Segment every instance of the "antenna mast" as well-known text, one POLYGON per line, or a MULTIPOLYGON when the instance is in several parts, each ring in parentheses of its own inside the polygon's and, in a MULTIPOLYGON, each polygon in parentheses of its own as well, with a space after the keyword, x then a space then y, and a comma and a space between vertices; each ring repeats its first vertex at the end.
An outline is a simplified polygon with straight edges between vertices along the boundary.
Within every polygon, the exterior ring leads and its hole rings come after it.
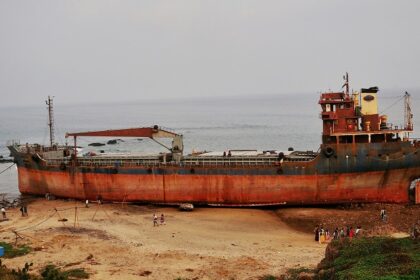
POLYGON ((404 115, 405 129, 408 130, 413 130, 413 125, 412 118, 413 120, 413 115, 411 111, 410 100, 410 94, 407 92, 405 92, 404 99, 404 115))
POLYGON ((46 103, 48 107, 48 113, 49 121, 48 123, 50 135, 50 146, 54 146, 53 145, 55 141, 54 136, 54 125, 53 106, 53 97, 48 96, 48 100, 46 100, 46 103))
POLYGON ((345 94, 348 95, 349 95, 349 79, 348 72, 345 72, 347 73, 343 76, 344 82, 344 83, 342 87, 343 89, 345 86, 345 94))

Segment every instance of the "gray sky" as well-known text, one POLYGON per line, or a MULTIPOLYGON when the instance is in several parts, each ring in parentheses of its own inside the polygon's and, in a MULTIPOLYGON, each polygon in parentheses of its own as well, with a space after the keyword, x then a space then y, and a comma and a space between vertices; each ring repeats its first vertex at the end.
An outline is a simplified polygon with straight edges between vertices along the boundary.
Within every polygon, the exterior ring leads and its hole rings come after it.
POLYGON ((93 1, 11 1, 0 0, 0 106, 23 104, 39 104, 48 95, 54 95, 63 103, 91 101, 124 101, 150 99, 256 95, 318 92, 322 90, 339 88, 344 71, 350 72, 353 88, 376 85, 382 88, 420 88, 420 1, 324 1, 320 0, 292 1, 199 1, 152 0, 114 1, 105 0, 93 1))

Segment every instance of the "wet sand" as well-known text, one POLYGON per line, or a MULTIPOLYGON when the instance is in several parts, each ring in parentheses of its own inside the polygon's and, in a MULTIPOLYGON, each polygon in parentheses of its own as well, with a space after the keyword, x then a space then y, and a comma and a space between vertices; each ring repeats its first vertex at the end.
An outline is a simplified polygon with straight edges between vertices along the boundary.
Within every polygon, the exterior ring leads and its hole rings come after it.
POLYGON ((264 275, 281 275, 287 268, 308 267, 315 267, 323 257, 326 245, 315 243, 312 234, 293 229, 281 221, 275 211, 260 209, 207 208, 197 208, 192 212, 181 212, 176 208, 113 204, 96 205, 92 203, 88 209, 80 202, 71 202, 60 200, 48 201, 44 199, 37 199, 28 206, 29 217, 21 217, 20 209, 10 209, 8 213, 9 221, 0 222, 0 239, 12 243, 15 239, 15 234, 11 231, 17 231, 24 239, 18 239, 19 244, 27 243, 34 249, 29 255, 11 259, 5 259, 4 263, 11 268, 22 267, 25 262, 34 262, 32 272, 37 272, 47 264, 52 263, 65 268, 83 268, 91 274, 90 279, 175 279, 179 277, 190 279, 257 279, 264 275), (153 213, 166 215, 166 225, 153 227, 153 213), (59 222, 64 218, 68 222, 59 222))

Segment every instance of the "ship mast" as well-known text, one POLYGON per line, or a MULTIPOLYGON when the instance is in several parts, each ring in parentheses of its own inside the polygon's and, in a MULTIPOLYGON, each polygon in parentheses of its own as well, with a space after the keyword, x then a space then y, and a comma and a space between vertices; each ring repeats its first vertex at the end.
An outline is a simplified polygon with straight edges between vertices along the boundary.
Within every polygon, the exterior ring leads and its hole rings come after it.
POLYGON ((54 141, 55 143, 54 134, 54 125, 53 106, 53 97, 48 96, 48 100, 46 100, 46 103, 48 107, 48 122, 50 137, 50 146, 53 146, 54 141))
POLYGON ((413 123, 412 121, 413 115, 411 111, 410 100, 410 94, 407 92, 405 92, 404 99, 404 119, 405 129, 408 130, 413 130, 413 123))
POLYGON ((343 86, 341 87, 345 87, 345 94, 348 95, 349 95, 349 79, 348 72, 346 72, 346 73, 343 77, 343 78, 345 82, 343 86))

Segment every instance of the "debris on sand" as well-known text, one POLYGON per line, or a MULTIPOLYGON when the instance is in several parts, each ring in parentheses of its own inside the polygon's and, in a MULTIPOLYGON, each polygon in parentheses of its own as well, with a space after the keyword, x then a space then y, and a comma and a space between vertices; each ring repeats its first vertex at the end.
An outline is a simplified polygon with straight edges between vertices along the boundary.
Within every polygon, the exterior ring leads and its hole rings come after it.
POLYGON ((142 276, 148 276, 153 273, 150 271, 149 271, 146 270, 141 272, 137 275, 142 276))
POLYGON ((190 203, 183 203, 179 205, 179 209, 182 211, 193 211, 194 207, 194 205, 190 203))

